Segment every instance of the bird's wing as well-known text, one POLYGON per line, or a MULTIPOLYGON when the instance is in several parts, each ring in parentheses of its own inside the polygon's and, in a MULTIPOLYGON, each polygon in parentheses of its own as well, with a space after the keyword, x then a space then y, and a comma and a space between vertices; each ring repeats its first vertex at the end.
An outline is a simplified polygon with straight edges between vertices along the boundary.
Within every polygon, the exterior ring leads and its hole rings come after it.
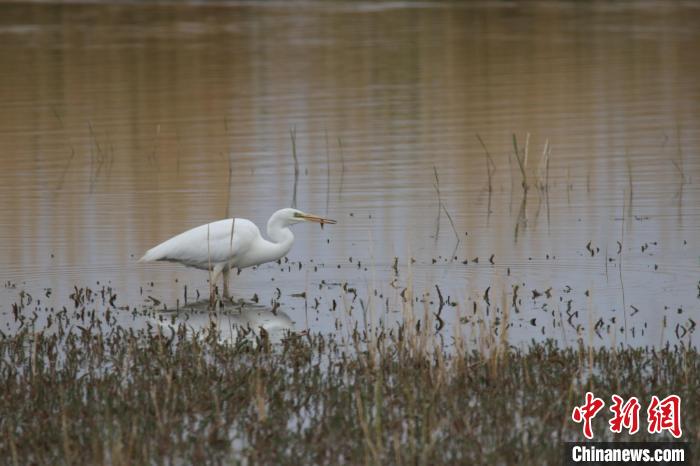
POLYGON ((203 268, 209 268, 209 264, 228 262, 235 259, 236 255, 247 250, 260 235, 259 228, 247 219, 236 219, 232 230, 232 219, 225 219, 199 226, 184 232, 150 249, 140 260, 144 262, 160 260, 178 262, 191 266, 203 268))

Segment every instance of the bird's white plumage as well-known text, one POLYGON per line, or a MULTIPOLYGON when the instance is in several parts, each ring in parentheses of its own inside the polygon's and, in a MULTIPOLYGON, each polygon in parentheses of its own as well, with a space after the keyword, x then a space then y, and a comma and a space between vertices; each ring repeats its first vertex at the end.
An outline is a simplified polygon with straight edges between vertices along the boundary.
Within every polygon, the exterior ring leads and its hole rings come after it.
POLYGON ((208 270, 220 263, 231 264, 235 267, 243 252, 250 250, 261 235, 257 226, 252 222, 246 219, 236 218, 238 219, 224 219, 190 229, 156 246, 145 253, 141 260, 142 262, 161 261, 169 261, 181 263, 187 266, 208 270))

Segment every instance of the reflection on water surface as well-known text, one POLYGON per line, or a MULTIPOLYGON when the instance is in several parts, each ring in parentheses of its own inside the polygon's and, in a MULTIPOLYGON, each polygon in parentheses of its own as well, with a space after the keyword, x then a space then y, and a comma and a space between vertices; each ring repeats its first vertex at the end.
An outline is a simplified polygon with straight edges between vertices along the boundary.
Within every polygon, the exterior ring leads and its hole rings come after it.
POLYGON ((472 322, 505 303, 513 303, 511 339, 515 342, 552 337, 571 345, 580 332, 597 343, 647 345, 688 340, 698 319, 700 267, 699 66, 694 54, 700 44, 700 10, 692 4, 442 4, 310 3, 296 4, 13 4, 0 6, 0 278, 0 323, 10 326, 12 305, 24 289, 46 306, 63 306, 75 285, 114 288, 118 306, 139 306, 153 296, 171 303, 183 298, 184 286, 207 295, 206 274, 170 265, 136 265, 136 260, 148 247, 193 226, 230 215, 249 218, 262 226, 273 211, 292 203, 294 171, 290 131, 295 130, 300 172, 296 197, 299 208, 339 219, 332 228, 296 227, 297 241, 287 261, 245 271, 232 282, 239 297, 259 296, 261 304, 278 300, 298 328, 335 332, 340 323, 365 320, 369 295, 379 320, 398 321, 402 290, 412 285, 415 295, 439 304, 436 283, 449 303, 442 316, 452 322, 457 309, 472 322), (512 134, 516 134, 520 161, 514 153, 512 134), (484 296, 488 288, 491 308, 487 311, 484 296), (530 189, 523 191, 523 170, 530 189))

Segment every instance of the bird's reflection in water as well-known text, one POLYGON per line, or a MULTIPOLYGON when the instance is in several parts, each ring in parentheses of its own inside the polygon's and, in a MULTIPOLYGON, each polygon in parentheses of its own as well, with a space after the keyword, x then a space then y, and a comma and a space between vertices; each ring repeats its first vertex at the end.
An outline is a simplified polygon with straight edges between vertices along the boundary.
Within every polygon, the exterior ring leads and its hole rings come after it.
POLYGON ((278 308, 274 310, 268 307, 254 303, 242 301, 231 302, 214 310, 210 309, 208 300, 188 304, 186 308, 175 311, 170 310, 162 311, 159 316, 155 319, 160 327, 169 330, 177 330, 184 324, 188 332, 193 335, 206 335, 209 330, 213 329, 217 331, 220 341, 231 343, 237 342, 244 338, 255 344, 262 335, 273 343, 278 343, 290 332, 294 331, 294 324, 290 317, 278 308))

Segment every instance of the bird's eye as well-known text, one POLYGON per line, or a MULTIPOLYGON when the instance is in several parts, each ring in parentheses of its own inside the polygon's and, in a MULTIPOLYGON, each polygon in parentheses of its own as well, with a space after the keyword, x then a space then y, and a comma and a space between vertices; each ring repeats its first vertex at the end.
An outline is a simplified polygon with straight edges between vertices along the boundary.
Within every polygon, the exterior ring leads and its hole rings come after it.
POLYGON ((302 217, 302 214, 299 212, 294 212, 294 215, 293 216, 297 218, 302 217))

